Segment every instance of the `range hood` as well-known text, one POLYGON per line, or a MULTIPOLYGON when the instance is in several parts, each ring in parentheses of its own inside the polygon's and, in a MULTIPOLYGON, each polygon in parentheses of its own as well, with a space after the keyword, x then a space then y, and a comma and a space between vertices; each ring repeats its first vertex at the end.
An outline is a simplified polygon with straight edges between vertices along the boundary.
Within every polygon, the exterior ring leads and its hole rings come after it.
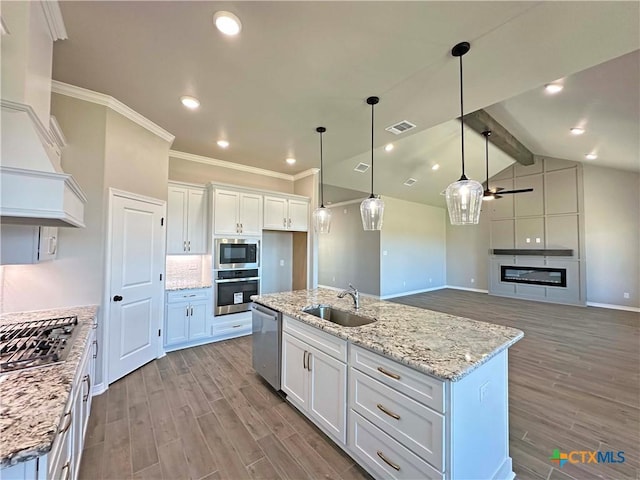
POLYGON ((30 106, 2 99, 2 115, 0 181, 0 221, 4 224, 13 224, 67 227, 84 227, 84 205, 87 199, 79 186, 71 176, 62 171, 59 160, 60 150, 59 139, 64 137, 55 129, 46 129, 30 106))

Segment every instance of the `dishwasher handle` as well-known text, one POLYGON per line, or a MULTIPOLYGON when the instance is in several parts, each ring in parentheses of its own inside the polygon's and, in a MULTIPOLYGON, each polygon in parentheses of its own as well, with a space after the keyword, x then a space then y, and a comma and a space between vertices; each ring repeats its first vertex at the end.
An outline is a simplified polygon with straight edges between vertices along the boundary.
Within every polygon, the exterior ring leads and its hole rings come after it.
POLYGON ((269 309, 269 308, 254 304, 252 307, 252 309, 261 314, 266 315, 275 319, 277 319, 279 312, 269 309))

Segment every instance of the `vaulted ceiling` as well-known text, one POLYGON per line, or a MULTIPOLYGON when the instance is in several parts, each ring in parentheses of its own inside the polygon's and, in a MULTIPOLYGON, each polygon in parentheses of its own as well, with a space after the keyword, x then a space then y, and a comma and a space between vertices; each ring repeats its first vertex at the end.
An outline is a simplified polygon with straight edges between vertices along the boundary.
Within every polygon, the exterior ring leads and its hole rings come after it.
MULTIPOLYGON (((317 126, 325 126, 325 180, 338 186, 367 192, 370 172, 359 174, 352 170, 359 161, 370 163, 370 109, 364 98, 377 94, 375 155, 376 193, 441 205, 440 191, 460 176, 460 139, 458 61, 449 54, 452 46, 464 40, 471 42, 471 50, 464 58, 465 112, 484 108, 534 153, 584 162, 584 153, 598 151, 594 164, 638 171, 640 7, 639 2, 268 2, 60 2, 69 39, 56 42, 54 53, 54 79, 113 96, 175 135, 174 150, 292 174, 320 165, 317 126), (212 16, 218 10, 232 11, 242 20, 243 30, 237 37, 225 37, 213 27, 212 16), (383 129, 404 119, 418 127, 397 137, 383 129), (197 111, 188 111, 178 102, 181 95, 196 96, 202 104, 197 111), (542 85, 561 81, 566 88, 554 97, 543 94, 542 85), (580 125, 587 130, 580 138, 570 136, 569 128, 580 125), (218 139, 227 139, 231 147, 223 150, 215 144, 218 139), (412 188, 401 185, 409 176, 419 180, 412 188), (292 167, 283 162, 290 155, 298 160, 292 167), (386 153, 382 147, 391 141, 397 147, 386 153)), ((468 177, 484 179, 484 138, 472 132, 467 135, 468 177)), ((514 161, 493 146, 490 151, 491 173, 497 172, 514 161)))

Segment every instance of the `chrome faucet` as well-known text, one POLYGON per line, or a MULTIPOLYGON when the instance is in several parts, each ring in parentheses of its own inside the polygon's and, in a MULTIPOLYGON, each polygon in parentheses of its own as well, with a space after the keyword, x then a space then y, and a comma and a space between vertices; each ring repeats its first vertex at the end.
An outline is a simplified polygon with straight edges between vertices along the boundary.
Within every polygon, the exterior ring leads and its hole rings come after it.
POLYGON ((349 284, 349 288, 348 290, 344 290, 338 294, 338 298, 343 298, 347 295, 351 296, 354 302, 355 309, 358 310, 359 308, 359 293, 357 289, 351 284, 349 284))

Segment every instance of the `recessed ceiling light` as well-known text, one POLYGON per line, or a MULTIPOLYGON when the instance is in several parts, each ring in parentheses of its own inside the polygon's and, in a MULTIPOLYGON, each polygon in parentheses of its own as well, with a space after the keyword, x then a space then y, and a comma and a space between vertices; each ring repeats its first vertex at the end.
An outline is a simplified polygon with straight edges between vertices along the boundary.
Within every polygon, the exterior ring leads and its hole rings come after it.
POLYGON ((570 133, 573 135, 581 135, 585 132, 584 128, 580 127, 574 127, 570 129, 570 133))
POLYGON ((413 186, 417 181, 416 179, 412 178, 408 178, 403 184, 406 186, 413 186))
POLYGON ((439 164, 435 164, 430 168, 433 168, 431 169, 435 171, 437 170, 441 167, 440 166, 439 164))
POLYGON ((597 154, 592 152, 592 153, 585 154, 585 158, 588 160, 594 160, 598 158, 598 156, 597 154))
POLYGON ((355 166, 354 169, 357 172, 362 173, 366 172, 369 168, 369 165, 365 163, 361 162, 355 166))
POLYGON ((238 17, 232 13, 225 11, 220 11, 215 13, 213 18, 214 22, 217 29, 224 34, 230 36, 234 36, 238 34, 241 30, 242 26, 240 21, 238 17))
POLYGON ((218 142, 217 140, 217 145, 222 148, 227 148, 229 146, 229 142, 225 140, 219 140, 218 142))
POLYGON ((556 83, 553 83, 545 85, 545 90, 546 92, 551 94, 555 94, 559 92, 563 89, 563 85, 561 84, 556 83))
POLYGON ((388 143, 390 144, 385 145, 384 149, 388 152, 392 151, 394 149, 394 145, 392 143, 388 143))
POLYGON ((287 160, 285 160, 287 164, 292 165, 296 163, 296 159, 291 157, 287 158, 285 159, 287 160))
POLYGON ((193 110, 199 108, 200 104, 199 100, 194 97, 188 96, 182 96, 180 99, 182 104, 186 107, 193 110))

